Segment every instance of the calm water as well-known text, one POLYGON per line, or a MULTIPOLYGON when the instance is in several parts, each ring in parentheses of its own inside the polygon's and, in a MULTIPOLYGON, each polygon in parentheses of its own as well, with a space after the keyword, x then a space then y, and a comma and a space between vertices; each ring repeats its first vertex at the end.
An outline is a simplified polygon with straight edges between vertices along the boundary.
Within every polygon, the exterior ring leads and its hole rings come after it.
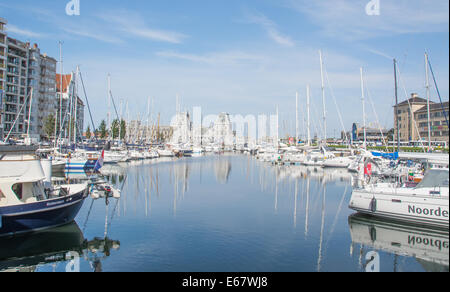
POLYGON ((333 169, 327 170, 297 166, 285 167, 272 166, 245 156, 230 155, 143 162, 104 167, 112 184, 123 189, 121 200, 110 199, 107 205, 104 199, 95 201, 87 199, 74 224, 36 235, 10 239, 0 239, 0 269, 15 269, 37 271, 65 271, 67 267, 87 271, 110 271, 245 272, 312 271, 365 271, 369 269, 384 271, 448 271, 448 231, 422 230, 404 225, 357 216, 351 216, 354 212, 348 208, 351 192, 351 175, 345 171, 333 169), (68 261, 78 254, 80 260, 68 261))

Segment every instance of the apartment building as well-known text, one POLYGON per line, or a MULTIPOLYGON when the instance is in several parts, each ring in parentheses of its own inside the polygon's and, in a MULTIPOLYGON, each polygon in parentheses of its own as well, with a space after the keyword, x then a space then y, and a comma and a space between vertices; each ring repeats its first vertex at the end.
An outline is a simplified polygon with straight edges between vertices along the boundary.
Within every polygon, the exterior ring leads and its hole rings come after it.
POLYGON ((400 103, 394 107, 394 141, 397 141, 397 119, 399 124, 400 141, 404 142, 413 141, 418 141, 419 139, 418 125, 414 118, 414 113, 421 109, 427 105, 427 100, 418 96, 416 93, 413 93, 409 99, 400 103))
POLYGON ((55 95, 56 97, 56 82, 55 78, 56 74, 56 67, 57 61, 45 54, 41 54, 38 45, 34 44, 32 48, 30 48, 30 53, 28 75, 28 82, 29 90, 33 89, 32 108, 31 114, 30 135, 40 139, 48 136, 45 130, 44 126, 47 118, 51 115, 55 116, 57 105, 55 95))
MULTIPOLYGON (((449 119, 449 102, 445 102, 443 103, 434 103, 430 104, 430 127, 431 141, 438 142, 444 142, 449 143, 449 129, 446 120, 445 116, 449 119)), ((418 125, 418 129, 422 140, 428 141, 429 134, 428 129, 428 110, 426 105, 414 113, 414 118, 418 125)))
MULTIPOLYGON (((401 103, 394 107, 394 141, 397 141, 397 118, 398 120, 399 124, 400 142, 407 142, 428 141, 428 111, 427 100, 414 93, 411 98, 401 103)), ((444 107, 448 118, 448 102, 443 103, 443 104, 430 101, 430 113, 431 135, 431 140, 438 142, 449 142, 449 134, 448 127, 446 123, 443 109, 444 107)))
POLYGON ((27 132, 27 114, 29 110, 28 90, 27 86, 28 74, 29 44, 25 43, 7 36, 6 41, 7 50, 6 57, 6 71, 4 91, 4 115, 3 120, 4 128, 4 134, 6 135, 10 134, 11 137, 19 137, 27 132))
POLYGON ((4 139, 8 135, 12 138, 23 138, 28 132, 31 138, 38 140, 46 136, 44 128, 45 120, 49 114, 54 113, 56 108, 55 97, 55 88, 56 60, 46 55, 41 53, 37 43, 32 46, 28 43, 7 36, 7 20, 0 17, 0 139, 4 139))

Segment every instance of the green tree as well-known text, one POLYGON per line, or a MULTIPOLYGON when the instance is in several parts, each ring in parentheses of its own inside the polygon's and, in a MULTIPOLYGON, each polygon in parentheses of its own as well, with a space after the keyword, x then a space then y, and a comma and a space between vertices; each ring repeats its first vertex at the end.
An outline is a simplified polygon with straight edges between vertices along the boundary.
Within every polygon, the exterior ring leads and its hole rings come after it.
POLYGON ((115 119, 112 123, 112 132, 114 139, 118 139, 119 137, 119 132, 120 134, 120 139, 123 140, 126 134, 126 122, 122 119, 120 123, 120 132, 119 129, 119 123, 118 119, 115 119))
POLYGON ((107 136, 107 129, 105 120, 102 120, 101 124, 100 125, 98 131, 99 129, 100 137, 101 139, 105 139, 107 136))
POLYGON ((53 136, 55 131, 55 118, 53 114, 50 114, 45 120, 44 127, 44 131, 47 136, 49 138, 53 136))
POLYGON ((89 139, 91 138, 91 133, 90 126, 88 126, 86 132, 86 138, 89 139))
POLYGON ((125 138, 126 134, 126 121, 122 119, 121 122, 121 130, 120 137, 121 135, 120 139, 123 140, 125 138))
POLYGON ((112 130, 112 138, 117 139, 119 135, 119 123, 118 119, 114 119, 111 126, 112 130))

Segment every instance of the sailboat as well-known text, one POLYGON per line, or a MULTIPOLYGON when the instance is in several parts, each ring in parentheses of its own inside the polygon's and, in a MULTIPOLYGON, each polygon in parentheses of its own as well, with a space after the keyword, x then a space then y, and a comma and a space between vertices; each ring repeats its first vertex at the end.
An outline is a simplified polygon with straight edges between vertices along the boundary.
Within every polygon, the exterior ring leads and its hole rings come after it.
MULTIPOLYGON (((409 185, 403 182, 378 182, 375 184, 366 184, 354 189, 352 195, 349 206, 350 208, 359 212, 375 216, 382 217, 424 225, 428 225, 448 228, 449 220, 449 168, 432 169, 427 170, 421 182, 414 187, 409 187, 409 185)), ((394 59, 395 93, 397 93, 396 62, 394 59)))

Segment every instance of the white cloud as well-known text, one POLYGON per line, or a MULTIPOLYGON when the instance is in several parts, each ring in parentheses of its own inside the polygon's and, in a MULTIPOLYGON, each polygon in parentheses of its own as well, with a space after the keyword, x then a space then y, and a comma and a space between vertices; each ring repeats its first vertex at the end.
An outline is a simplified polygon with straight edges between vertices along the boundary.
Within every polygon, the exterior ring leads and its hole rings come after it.
POLYGON ((266 17, 265 15, 261 14, 250 14, 248 15, 247 16, 247 21, 251 23, 257 24, 263 27, 270 38, 277 43, 283 46, 289 47, 293 47, 294 43, 292 39, 288 36, 284 35, 278 31, 277 25, 271 20, 266 17))
POLYGON ((98 32, 96 33, 92 33, 92 29, 83 29, 79 27, 75 29, 73 28, 65 27, 61 29, 70 34, 93 39, 104 42, 118 44, 122 43, 124 42, 120 39, 112 36, 110 34, 104 33, 103 34, 98 32))
POLYGON ((179 44, 183 42, 188 36, 182 33, 166 30, 157 29, 148 27, 146 23, 139 13, 135 12, 127 11, 122 11, 118 12, 112 11, 98 15, 99 18, 104 20, 113 24, 115 29, 125 34, 125 36, 133 36, 145 39, 161 42, 165 42, 175 44, 179 44))
POLYGON ((31 38, 40 38, 45 36, 45 34, 39 33, 24 29, 22 29, 14 25, 10 24, 9 23, 6 27, 8 32, 31 38))
POLYGON ((287 0, 288 6, 293 8, 307 17, 316 25, 320 28, 321 32, 327 36, 348 40, 365 39, 382 36, 389 36, 401 34, 439 32, 448 32, 449 14, 448 15, 449 3, 447 0, 437 0, 433 1, 425 0, 398 0, 394 1, 380 0, 380 15, 374 16, 367 15, 365 9, 370 0, 359 1, 345 0, 319 1, 299 0, 287 0))
POLYGON ((239 51, 235 51, 219 52, 203 54, 192 54, 182 53, 171 51, 161 51, 156 53, 157 56, 166 58, 171 59, 176 59, 199 63, 203 63, 213 65, 221 64, 224 65, 239 65, 258 62, 263 62, 264 57, 260 55, 251 54, 239 51))
POLYGON ((164 42, 172 43, 177 44, 181 43, 188 36, 175 32, 159 30, 152 29, 143 27, 141 28, 138 26, 124 26, 122 29, 123 32, 129 34, 147 39, 164 42))

